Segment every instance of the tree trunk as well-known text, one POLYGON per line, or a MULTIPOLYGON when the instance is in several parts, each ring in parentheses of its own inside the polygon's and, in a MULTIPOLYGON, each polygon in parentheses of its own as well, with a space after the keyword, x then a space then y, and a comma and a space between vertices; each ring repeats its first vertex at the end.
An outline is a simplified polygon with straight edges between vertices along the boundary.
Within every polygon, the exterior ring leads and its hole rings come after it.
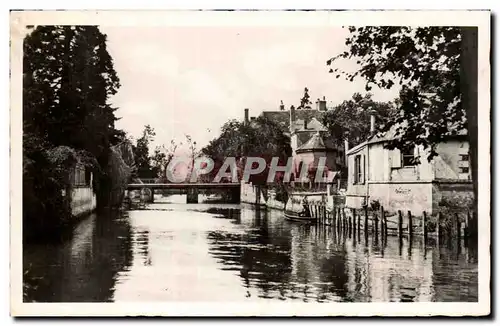
POLYGON ((478 152, 477 148, 478 136, 477 116, 478 112, 478 99, 477 94, 478 84, 478 51, 477 46, 478 42, 477 27, 463 27, 461 33, 462 38, 461 59, 461 87, 462 103, 465 107, 468 123, 469 149, 469 154, 471 171, 473 184, 474 200, 473 218, 471 225, 472 237, 476 238, 477 234, 477 222, 478 214, 477 210, 478 198, 478 152))

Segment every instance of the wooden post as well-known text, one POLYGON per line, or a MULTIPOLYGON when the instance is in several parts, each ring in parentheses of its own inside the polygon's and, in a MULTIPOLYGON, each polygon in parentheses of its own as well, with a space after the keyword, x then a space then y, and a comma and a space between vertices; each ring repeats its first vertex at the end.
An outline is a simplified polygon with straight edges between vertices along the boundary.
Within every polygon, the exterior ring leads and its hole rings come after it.
POLYGON ((398 236, 401 241, 403 234, 403 220, 402 213, 399 209, 398 211, 398 236))
POLYGON ((364 227, 365 233, 368 233, 368 209, 366 205, 364 208, 365 218, 364 223, 364 227))
MULTIPOLYGON (((465 220, 464 231, 464 240, 467 240, 467 238, 469 235, 469 228, 470 212, 471 211, 467 210, 467 215, 465 220)), ((467 242, 468 241, 464 241, 466 245, 467 242)))
POLYGON ((388 231, 388 227, 387 218, 385 214, 385 210, 383 210, 383 214, 384 226, 384 236, 386 239, 388 231))
MULTIPOLYGON (((351 233, 352 229, 352 216, 348 216, 349 229, 349 233, 351 233)), ((345 215, 345 210, 344 213, 345 215)))
POLYGON ((358 236, 360 235, 361 229, 361 223, 360 225, 361 218, 361 214, 358 214, 357 216, 358 232, 358 236))
POLYGON ((426 241, 427 237, 427 218, 425 210, 423 213, 422 220, 422 234, 424 238, 424 242, 426 241))
POLYGON ((384 233, 384 210, 382 204, 380 207, 380 230, 382 236, 384 233))
POLYGON ((439 211, 438 216, 437 227, 438 239, 441 239, 442 237, 442 229, 441 225, 442 217, 442 213, 440 212, 439 211))
POLYGON ((412 211, 408 211, 408 232, 410 239, 413 235, 413 218, 411 212, 412 211))
POLYGON ((456 224, 457 234, 457 239, 460 243, 461 233, 461 226, 460 219, 458 213, 455 213, 456 224))
POLYGON ((372 230, 376 235, 378 232, 378 216, 374 210, 373 213, 372 226, 372 230))
POLYGON ((356 220, 355 209, 351 209, 352 213, 353 225, 354 234, 356 231, 356 220))

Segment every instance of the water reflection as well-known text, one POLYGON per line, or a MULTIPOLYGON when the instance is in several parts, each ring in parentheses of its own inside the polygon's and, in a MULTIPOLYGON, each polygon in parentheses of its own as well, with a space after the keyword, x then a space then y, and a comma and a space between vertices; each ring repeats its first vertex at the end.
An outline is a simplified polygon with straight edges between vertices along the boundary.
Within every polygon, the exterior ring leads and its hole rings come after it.
POLYGON ((239 270, 244 286, 247 290, 247 296, 251 295, 251 288, 257 289, 259 298, 287 300, 296 299, 304 301, 384 302, 393 301, 399 302, 458 301, 477 301, 477 259, 471 259, 468 249, 436 244, 431 238, 424 244, 420 237, 399 240, 395 237, 371 236, 356 236, 356 232, 348 232, 328 227, 310 226, 290 223, 282 219, 279 212, 265 212, 244 208, 241 213, 242 219, 241 224, 246 230, 245 235, 216 231, 209 232, 207 236, 211 247, 210 253, 223 265, 222 269, 239 270))
POLYGON ((117 272, 128 269, 132 261, 131 244, 131 229, 126 217, 110 217, 98 218, 94 215, 82 221, 73 231, 71 238, 66 241, 39 245, 24 245, 23 262, 25 272, 24 281, 27 285, 25 296, 25 301, 45 302, 59 301, 64 302, 104 302, 111 301, 117 272))
POLYGON ((232 301, 293 300, 305 302, 436 301, 477 301, 477 249, 465 247, 455 241, 437 243, 433 238, 424 243, 421 237, 399 241, 396 237, 372 236, 367 237, 362 233, 294 223, 284 220, 281 211, 268 211, 244 205, 204 204, 184 205, 185 198, 173 196, 165 199, 159 198, 145 210, 130 211, 120 216, 92 216, 82 221, 75 229, 70 239, 59 243, 26 246, 24 256, 27 301, 99 302, 114 301, 232 301))

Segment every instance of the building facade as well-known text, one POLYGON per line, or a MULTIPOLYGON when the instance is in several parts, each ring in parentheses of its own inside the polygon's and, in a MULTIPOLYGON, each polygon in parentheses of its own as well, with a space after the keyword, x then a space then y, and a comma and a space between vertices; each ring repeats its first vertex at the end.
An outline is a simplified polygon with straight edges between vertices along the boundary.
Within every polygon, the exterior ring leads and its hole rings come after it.
MULTIPOLYGON (((290 142, 294 164, 294 168, 292 174, 292 179, 296 181, 307 182, 314 182, 314 177, 311 179, 317 169, 321 158, 325 158, 324 182, 334 182, 330 180, 332 176, 336 177, 340 175, 339 171, 346 167, 345 160, 345 151, 343 146, 338 146, 334 139, 330 137, 327 128, 321 123, 324 113, 328 111, 325 97, 318 99, 314 108, 307 106, 303 108, 296 108, 292 105, 289 110, 285 110, 285 107, 282 102, 278 110, 264 111, 260 115, 278 123, 283 129, 284 133, 290 137, 290 142), (303 173, 304 178, 300 179, 302 168, 308 173, 303 173)), ((250 124, 253 120, 249 115, 249 110, 245 108, 245 121, 250 124)))
POLYGON ((81 164, 77 164, 74 168, 72 172, 71 202, 71 207, 72 215, 78 217, 93 212, 96 208, 96 196, 94 192, 93 185, 93 174, 81 164))
POLYGON ((469 144, 465 133, 438 144, 436 148, 438 155, 431 160, 427 161, 428 153, 422 146, 415 146, 413 150, 404 153, 398 149, 389 150, 385 147, 386 143, 395 137, 396 126, 379 138, 375 136, 347 151, 348 169, 348 185, 346 195, 346 207, 361 208, 365 205, 370 206, 371 202, 376 201, 383 205, 385 210, 393 213, 399 210, 412 212, 419 215, 425 212, 431 214, 435 213, 442 202, 447 201, 464 205, 472 201, 473 192, 469 162, 469 144))

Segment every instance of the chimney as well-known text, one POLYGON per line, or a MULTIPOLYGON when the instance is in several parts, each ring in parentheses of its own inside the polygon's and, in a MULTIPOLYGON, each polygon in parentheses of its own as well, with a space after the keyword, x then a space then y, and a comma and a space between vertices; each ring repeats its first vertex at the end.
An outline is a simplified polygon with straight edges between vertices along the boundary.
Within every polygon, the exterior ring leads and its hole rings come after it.
POLYGON ((307 117, 305 117, 304 120, 304 130, 307 130, 308 126, 307 127, 308 120, 307 122, 307 117))
POLYGON ((295 122, 295 107, 292 105, 290 108, 290 131, 292 134, 295 130, 294 126, 295 122))
POLYGON ((279 105, 280 111, 284 111, 285 108, 282 99, 280 102, 280 107, 279 105))
POLYGON ((345 165, 347 168, 348 164, 348 158, 347 153, 349 149, 349 143, 348 139, 349 133, 347 132, 345 132, 344 143, 344 147, 345 165))
POLYGON ((324 95, 322 100, 318 100, 319 102, 318 106, 318 110, 322 111, 326 111, 327 110, 326 105, 326 99, 324 95))
POLYGON ((375 114, 374 110, 371 110, 370 113, 370 134, 373 135, 375 134, 375 117, 374 112, 375 114))
POLYGON ((244 110, 245 114, 244 112, 244 124, 247 125, 248 125, 249 121, 249 110, 250 109, 246 108, 244 110))
POLYGON ((316 102, 316 110, 318 110, 319 112, 320 108, 320 99, 318 98, 316 102))

